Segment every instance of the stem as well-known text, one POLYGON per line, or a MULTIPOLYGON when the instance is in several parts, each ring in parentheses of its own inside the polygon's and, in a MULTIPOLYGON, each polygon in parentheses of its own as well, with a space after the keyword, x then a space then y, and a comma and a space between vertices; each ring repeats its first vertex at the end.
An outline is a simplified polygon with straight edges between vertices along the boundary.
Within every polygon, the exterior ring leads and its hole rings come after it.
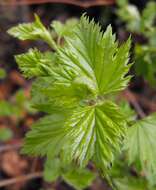
POLYGON ((124 94, 126 98, 132 105, 138 114, 140 118, 144 118, 146 115, 138 103, 135 97, 132 92, 131 92, 128 90, 127 89, 124 93, 124 94))
POLYGON ((12 185, 16 183, 22 182, 33 179, 37 178, 41 178, 43 175, 43 173, 41 172, 36 172, 34 173, 33 173, 26 175, 21 176, 10 179, 8 179, 0 181, 0 187, 4 187, 10 185, 12 185))

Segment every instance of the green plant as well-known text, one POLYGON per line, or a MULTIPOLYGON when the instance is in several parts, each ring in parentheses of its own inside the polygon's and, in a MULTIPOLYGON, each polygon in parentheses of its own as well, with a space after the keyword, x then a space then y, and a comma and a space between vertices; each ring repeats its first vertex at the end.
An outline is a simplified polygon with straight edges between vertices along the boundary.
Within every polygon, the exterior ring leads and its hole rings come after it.
POLYGON ((119 0, 117 1, 119 8, 117 9, 117 13, 120 19, 125 22, 126 28, 127 30, 131 32, 134 37, 135 45, 134 53, 135 65, 135 69, 137 74, 142 76, 147 80, 148 80, 153 87, 156 83, 155 72, 156 74, 156 64, 155 60, 156 56, 156 32, 155 21, 154 23, 156 16, 156 3, 153 1, 149 1, 146 6, 141 13, 135 5, 129 4, 127 0, 119 0), (140 40, 143 38, 145 40, 140 40), (137 34, 137 37, 134 36, 137 34), (146 44, 143 42, 147 42, 146 44))
POLYGON ((52 27, 47 30, 36 15, 36 19, 33 23, 21 24, 12 28, 8 32, 13 36, 23 40, 43 40, 53 49, 46 52, 42 52, 35 48, 30 50, 26 53, 15 56, 17 62, 25 77, 35 79, 32 85, 32 99, 31 104, 36 109, 47 114, 32 126, 32 130, 27 133, 23 149, 23 153, 34 155, 46 156, 47 159, 45 167, 45 178, 52 181, 60 176, 75 187, 81 189, 90 184, 93 178, 89 171, 84 169, 90 161, 95 164, 100 173, 108 179, 119 189, 125 189, 124 183, 131 178, 135 185, 137 183, 128 169, 127 159, 130 164, 134 163, 138 173, 142 170, 146 170, 145 181, 146 179, 153 188, 154 184, 150 183, 150 181, 154 175, 156 167, 153 159, 155 154, 149 147, 155 148, 154 135, 149 139, 151 132, 154 128, 155 114, 137 122, 134 112, 126 102, 123 102, 118 105, 110 98, 117 95, 117 93, 126 88, 131 77, 127 75, 130 68, 129 58, 130 40, 119 46, 115 36, 112 32, 111 26, 108 26, 105 32, 102 32, 101 27, 85 15, 83 15, 72 28, 65 25, 53 22, 52 27), (136 143, 141 143, 138 139, 146 139, 145 148, 136 143), (80 181, 79 174, 83 175, 85 180, 85 175, 89 176, 85 182, 80 181), (122 171, 125 175, 125 181, 120 179, 122 171), (133 151, 133 140, 138 147, 133 151), (122 150, 123 161, 118 157, 122 150), (148 137, 144 136, 144 130, 146 130, 148 137), (140 138, 136 134, 140 130, 140 138), (79 166, 80 169, 75 170, 75 166, 79 166), (147 127, 151 122, 152 128, 147 127), (113 169, 110 167, 114 163, 113 169), (139 156, 141 151, 142 155, 139 156))

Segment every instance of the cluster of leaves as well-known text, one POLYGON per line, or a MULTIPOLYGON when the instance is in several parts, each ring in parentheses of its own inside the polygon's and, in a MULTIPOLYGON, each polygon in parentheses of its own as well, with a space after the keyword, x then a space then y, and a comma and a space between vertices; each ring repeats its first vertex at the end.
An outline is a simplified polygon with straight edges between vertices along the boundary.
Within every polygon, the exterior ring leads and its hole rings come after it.
POLYGON ((72 20, 63 24, 57 21, 53 22, 48 31, 37 16, 35 16, 35 21, 31 23, 18 25, 7 31, 13 36, 23 40, 43 40, 53 49, 46 52, 42 52, 36 48, 15 57, 18 64, 25 77, 35 79, 32 85, 32 106, 40 111, 48 114, 33 125, 31 131, 27 132, 23 152, 28 154, 46 156, 47 158, 45 165, 44 175, 46 180, 53 181, 60 177, 77 189, 82 189, 90 184, 95 177, 90 171, 85 168, 91 160, 104 176, 111 176, 113 180, 113 184, 119 189, 138 190, 151 189, 155 188, 156 163, 155 158, 156 152, 155 137, 156 115, 154 114, 137 122, 135 114, 126 102, 121 102, 119 106, 110 97, 124 89, 127 85, 131 77, 127 75, 130 67, 129 60, 130 39, 120 47, 113 32, 110 25, 103 34, 100 26, 84 15, 79 20, 72 20), (122 158, 118 159, 118 155, 121 149, 123 143, 124 144, 122 158), (133 167, 135 171, 137 178, 130 174, 133 167), (114 160, 113 168, 110 167, 114 160), (127 128, 127 124, 132 127, 127 128))
POLYGON ((35 111, 35 110, 31 108, 31 106, 29 102, 29 99, 24 95, 24 91, 22 90, 20 90, 16 92, 12 98, 12 100, 10 101, 4 100, 0 100, 0 116, 14 116, 18 119, 22 118, 23 114, 23 110, 25 110, 29 112, 30 113, 34 113, 35 111))
POLYGON ((142 11, 141 14, 138 9, 135 5, 133 5, 128 3, 128 0, 117 0, 118 4, 119 8, 118 7, 117 13, 121 20, 123 20, 125 23, 127 30, 134 34, 135 42, 134 58, 136 63, 135 66, 136 72, 138 75, 142 75, 145 79, 149 81, 150 84, 154 86, 156 84, 156 80, 155 76, 156 72, 156 60, 155 62, 156 56, 156 28, 155 24, 156 14, 156 2, 152 1, 149 1, 146 6, 142 11), (137 40, 138 38, 142 39, 144 40, 137 40))
MULTIPOLYGON (((12 35, 22 40, 30 39, 31 40, 44 40, 54 50, 43 53, 35 48, 30 50, 26 53, 16 56, 16 60, 21 70, 26 77, 31 78, 36 78, 32 86, 32 105, 37 109, 48 114, 32 126, 32 129, 26 136, 23 152, 29 154, 47 156, 48 163, 58 157, 64 165, 75 163, 82 168, 86 166, 91 159, 103 174, 107 176, 107 171, 114 159, 115 153, 120 151, 122 142, 126 132, 126 117, 120 108, 115 103, 108 99, 109 96, 122 90, 126 87, 131 77, 126 75, 128 72, 131 64, 128 64, 129 58, 130 39, 125 43, 119 47, 118 43, 110 25, 103 34, 101 27, 92 20, 90 22, 88 17, 83 15, 79 21, 74 20, 63 25, 56 21, 52 23, 51 27, 48 31, 36 15, 34 23, 22 24, 12 28, 8 32, 12 35), (57 43, 54 40, 54 35, 56 39, 57 43)), ((67 181, 69 174, 62 174, 67 181)))

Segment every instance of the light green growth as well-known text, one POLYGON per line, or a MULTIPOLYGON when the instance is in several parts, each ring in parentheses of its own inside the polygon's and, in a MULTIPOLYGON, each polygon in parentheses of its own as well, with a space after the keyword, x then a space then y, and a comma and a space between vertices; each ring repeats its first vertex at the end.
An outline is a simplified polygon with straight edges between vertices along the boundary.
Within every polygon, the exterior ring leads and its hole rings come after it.
MULTIPOLYGON (((90 21, 87 16, 83 15, 75 26, 71 36, 62 31, 64 27, 69 29, 70 24, 65 23, 62 29, 58 28, 58 23, 52 26, 61 33, 59 35, 64 37, 64 45, 58 44, 55 53, 51 53, 51 57, 47 58, 47 56, 36 49, 31 50, 27 53, 15 57, 21 69, 27 78, 36 77, 36 79, 33 83, 32 88, 32 104, 35 108, 48 114, 33 125, 31 131, 27 133, 23 150, 24 153, 35 155, 47 155, 49 160, 59 156, 63 165, 74 163, 83 168, 87 165, 90 160, 93 160, 97 167, 102 171, 103 175, 107 174, 107 170, 115 158, 115 153, 120 151, 126 131, 126 120, 125 116, 117 105, 108 98, 112 93, 114 94, 126 88, 131 77, 127 75, 130 68, 129 59, 130 39, 125 43, 120 46, 115 36, 112 32, 111 26, 108 26, 105 32, 102 32, 101 27, 92 20, 90 21)), ((26 32, 28 36, 32 34, 31 30, 26 32)), ((70 176, 70 181, 74 180, 70 176)))
POLYGON ((9 140, 13 137, 13 133, 11 129, 7 128, 0 128, 0 141, 3 141, 4 142, 9 140))
POLYGON ((60 159, 56 158, 52 160, 47 160, 45 164, 44 175, 44 179, 49 182, 53 182, 57 180, 58 177, 62 177, 63 180, 71 186, 78 190, 81 190, 90 186, 95 178, 96 176, 96 175, 87 169, 83 168, 77 168, 76 166, 72 165, 68 165, 64 166, 61 161, 60 159))

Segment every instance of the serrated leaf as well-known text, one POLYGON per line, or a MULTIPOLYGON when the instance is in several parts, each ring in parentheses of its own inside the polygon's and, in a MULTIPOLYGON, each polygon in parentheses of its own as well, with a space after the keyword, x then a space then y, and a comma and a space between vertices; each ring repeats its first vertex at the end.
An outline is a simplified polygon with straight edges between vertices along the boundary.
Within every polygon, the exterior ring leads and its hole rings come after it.
POLYGON ((93 20, 89 22, 89 18, 82 16, 79 24, 76 28, 72 37, 70 38, 66 38, 66 44, 67 44, 65 48, 59 50, 58 54, 60 61, 63 65, 67 65, 82 74, 94 81, 95 85, 95 91, 99 91, 100 94, 107 94, 113 92, 119 91, 125 88, 130 78, 129 75, 125 77, 130 67, 130 63, 128 66, 128 59, 129 55, 128 54, 130 46, 130 40, 129 40, 119 48, 112 31, 111 26, 109 26, 104 34, 102 33, 101 28, 97 23, 97 26, 93 20))
POLYGON ((120 112, 119 108, 111 102, 107 101, 101 105, 98 105, 94 107, 82 108, 74 111, 69 120, 69 125, 71 125, 73 129, 71 131, 68 135, 70 139, 67 153, 65 156, 66 159, 74 158, 76 162, 77 162, 82 166, 87 164, 94 154, 94 159, 97 166, 103 170, 104 168, 108 168, 110 163, 112 162, 114 157, 114 153, 120 149, 120 144, 124 135, 125 129, 124 116, 120 112))
POLYGON ((53 156, 58 155, 58 154, 62 148, 66 141, 66 140, 65 136, 69 129, 69 127, 65 127, 64 122, 65 124, 66 119, 65 119, 67 115, 59 114, 52 114, 54 115, 47 116, 41 119, 36 123, 32 126, 32 130, 27 133, 24 146, 22 151, 23 153, 27 153, 35 155, 49 155, 53 156))
POLYGON ((8 33, 14 37, 19 39, 22 40, 42 40, 49 44, 50 46, 51 47, 55 49, 57 48, 55 43, 51 35, 50 31, 47 30, 40 20, 40 19, 36 14, 35 17, 35 21, 31 23, 18 24, 20 25, 13 27, 12 28, 8 30, 8 33))
POLYGON ((26 53, 25 53, 15 56, 16 61, 19 66, 19 67, 23 73, 25 77, 32 78, 32 77, 43 76, 51 75, 51 71, 53 66, 54 66, 55 61, 55 54, 49 52, 45 53, 41 53, 40 51, 35 48, 36 49, 31 49, 26 53))
POLYGON ((132 127, 128 129, 128 136, 125 143, 125 149, 127 150, 128 158, 130 164, 135 162, 138 160, 142 169, 151 173, 155 173, 156 171, 156 159, 155 161, 156 153, 156 145, 155 141, 156 137, 156 114, 152 114, 151 116, 146 117, 146 118, 136 122, 132 127))

